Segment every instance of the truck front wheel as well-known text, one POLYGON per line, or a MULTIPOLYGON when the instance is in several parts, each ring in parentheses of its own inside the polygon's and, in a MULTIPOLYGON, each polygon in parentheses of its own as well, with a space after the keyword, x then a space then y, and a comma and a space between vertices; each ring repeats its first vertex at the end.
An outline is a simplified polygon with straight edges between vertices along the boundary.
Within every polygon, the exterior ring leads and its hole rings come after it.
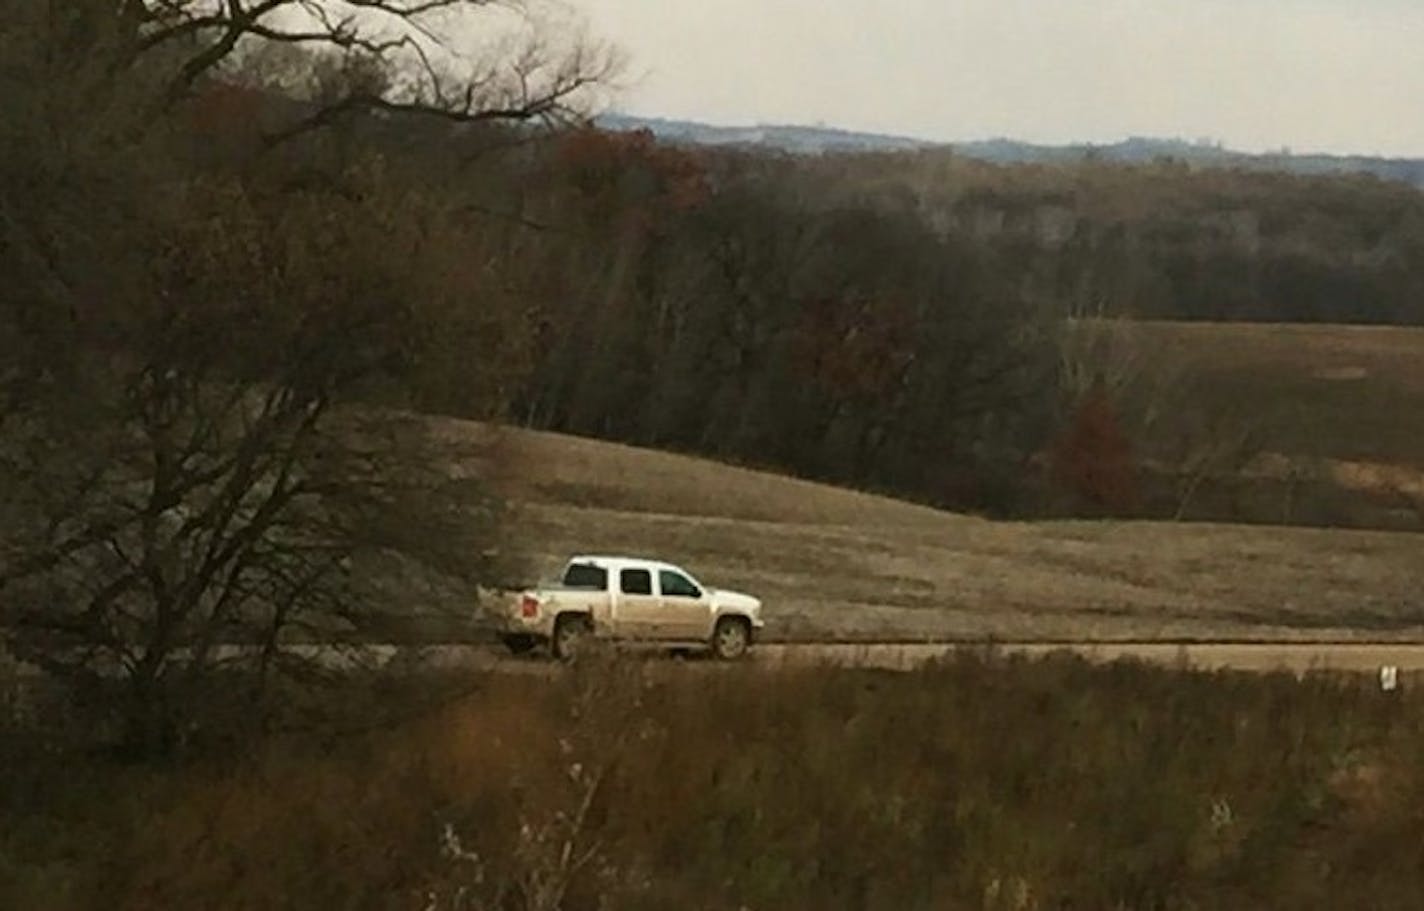
POLYGON ((539 640, 535 635, 512 633, 501 637, 504 645, 511 654, 517 656, 525 655, 538 646, 539 640))
POLYGON ((750 626, 746 620, 736 617, 723 617, 717 621, 712 635, 711 646, 713 655, 720 660, 736 660, 745 656, 750 646, 750 626))
POLYGON ((552 637, 551 646, 554 656, 560 660, 567 661, 576 657, 584 640, 593 632, 588 618, 574 614, 557 617, 552 637))

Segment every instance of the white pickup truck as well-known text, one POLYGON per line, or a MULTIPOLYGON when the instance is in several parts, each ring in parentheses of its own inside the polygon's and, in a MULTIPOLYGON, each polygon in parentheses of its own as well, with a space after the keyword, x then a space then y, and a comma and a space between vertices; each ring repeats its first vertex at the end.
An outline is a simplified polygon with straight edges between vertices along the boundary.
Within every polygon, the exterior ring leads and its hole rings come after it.
POLYGON ((656 561, 626 557, 576 556, 568 561, 558 585, 525 590, 516 594, 496 618, 504 644, 517 655, 547 642, 555 656, 564 659, 573 656, 584 637, 617 641, 655 643, 672 648, 707 649, 717 657, 728 661, 745 655, 763 625, 760 600, 747 595, 705 587, 680 567, 656 561))

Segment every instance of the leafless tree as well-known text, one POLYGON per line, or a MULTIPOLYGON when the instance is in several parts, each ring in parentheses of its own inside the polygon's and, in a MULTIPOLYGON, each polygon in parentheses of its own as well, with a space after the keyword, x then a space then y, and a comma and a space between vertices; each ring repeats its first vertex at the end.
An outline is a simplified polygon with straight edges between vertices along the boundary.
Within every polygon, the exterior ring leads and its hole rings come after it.
POLYGON ((533 120, 559 121, 577 117, 591 90, 609 81, 621 60, 612 49, 575 33, 552 33, 538 5, 497 0, 123 0, 120 60, 128 64, 159 53, 171 61, 161 100, 168 105, 186 98, 206 79, 223 76, 237 60, 270 46, 296 46, 378 64, 388 77, 378 83, 356 83, 277 135, 279 139, 328 123, 344 114, 362 111, 424 114, 456 121, 533 120), (474 36, 493 33, 501 37, 498 43, 472 48, 474 36))
POLYGON ((263 123, 267 144, 276 144, 359 115, 432 117, 448 123, 567 123, 580 121, 601 103, 599 93, 621 72, 622 58, 615 48, 589 38, 578 21, 556 16, 553 2, 494 0, 40 0, 36 3, 7 0, 3 30, 8 59, 26 62, 3 75, 21 77, 48 93, 51 109, 72 131, 83 117, 88 132, 101 128, 120 133, 127 142, 167 126, 173 113, 189 107, 216 84, 253 82, 252 59, 270 59, 280 50, 300 51, 304 70, 314 61, 342 76, 337 80, 289 79, 279 86, 270 72, 254 87, 278 90, 295 102, 280 121, 263 123))
POLYGON ((1177 457, 1168 464, 1174 475, 1176 501, 1173 518, 1178 521, 1186 517, 1203 485, 1211 481, 1231 481, 1239 479, 1247 466, 1264 448, 1266 423, 1262 416, 1239 413, 1231 409, 1221 409, 1211 413, 1199 413, 1184 417, 1177 422, 1174 451, 1177 457))
POLYGON ((364 404, 364 392, 397 375, 432 315, 415 313, 403 277, 429 269, 433 253, 421 245, 380 253, 392 241, 363 206, 331 213, 331 200, 294 201, 243 218, 243 199, 219 191, 191 226, 177 225, 152 268, 153 308, 126 311, 114 349, 90 353, 90 381, 48 385, 10 414, 0 451, 7 523, 0 537, 0 615, 20 656, 76 683, 100 686, 106 674, 118 674, 127 684, 123 720, 135 742, 154 749, 170 744, 183 709, 173 701, 197 692, 225 668, 241 667, 259 687, 288 659, 293 638, 329 644, 370 639, 372 617, 439 601, 423 584, 488 577, 495 502, 475 472, 483 455, 434 439, 422 424, 364 404))
POLYGON ((1081 311, 1065 323, 1060 334, 1060 383, 1068 403, 1079 401, 1096 383, 1118 410, 1124 429, 1144 462, 1168 476, 1172 486, 1171 517, 1180 520, 1188 514, 1206 484, 1235 478, 1262 450, 1272 416, 1225 405, 1213 405, 1200 374, 1132 319, 1107 318, 1104 305, 1081 311))
POLYGON ((485 2, 192 2, 173 0, 121 3, 56 1, 0 24, 0 40, 16 67, 0 74, 0 269, 8 278, 0 301, 0 630, 14 652, 85 690, 123 693, 117 716, 131 745, 149 751, 173 747, 193 698, 236 679, 260 689, 276 672, 295 669, 294 642, 359 643, 391 632, 370 627, 380 617, 466 601, 502 558, 493 543, 499 510, 481 469, 490 452, 400 413, 400 408, 459 389, 461 414, 495 416, 510 368, 502 352, 518 349, 519 315, 497 280, 467 266, 476 244, 452 203, 383 175, 377 160, 354 154, 318 189, 192 168, 166 142, 183 124, 168 114, 204 82, 232 72, 253 44, 321 47, 346 56, 307 121, 332 111, 434 114, 453 120, 556 118, 600 72, 582 52, 555 59, 522 52, 454 91, 434 63, 438 17, 497 8, 485 2), (381 79, 347 78, 356 59, 376 68, 381 79), (81 98, 109 78, 86 120, 81 98), (425 62, 410 75, 404 54, 425 62))

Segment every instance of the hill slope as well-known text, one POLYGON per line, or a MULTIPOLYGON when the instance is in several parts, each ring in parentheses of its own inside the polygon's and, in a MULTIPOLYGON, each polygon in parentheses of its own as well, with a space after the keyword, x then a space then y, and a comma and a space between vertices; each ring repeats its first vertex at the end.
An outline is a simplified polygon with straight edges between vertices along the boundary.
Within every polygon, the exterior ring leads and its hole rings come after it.
MULTIPOLYGON (((540 574, 552 574, 570 552, 621 551, 652 555, 682 564, 709 583, 750 590, 767 600, 773 634, 797 636, 1064 638, 1402 639, 1424 635, 1424 538, 1410 534, 1196 524, 1105 522, 993 522, 670 454, 557 435, 512 431, 502 438, 514 469, 503 481, 540 574)), ((452 421, 446 429, 454 439, 490 438, 482 426, 452 421)))
POLYGON ((1424 328, 1309 324, 1183 323, 1145 321, 1122 324, 1140 335, 1145 350, 1164 361, 1180 364, 1187 374, 1202 380, 1203 407, 1216 407, 1228 399, 1248 399, 1274 431, 1270 444, 1290 456, 1312 455, 1337 460, 1362 460, 1424 468, 1424 424, 1418 418, 1424 406, 1424 328))

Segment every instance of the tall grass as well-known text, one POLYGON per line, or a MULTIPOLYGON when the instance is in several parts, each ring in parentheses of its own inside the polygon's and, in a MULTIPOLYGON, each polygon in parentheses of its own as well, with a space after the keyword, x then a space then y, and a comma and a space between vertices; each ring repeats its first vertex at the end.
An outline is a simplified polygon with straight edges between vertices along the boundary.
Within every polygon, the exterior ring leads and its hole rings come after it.
POLYGON ((48 761, 0 805, 0 907, 23 909, 738 909, 1052 909, 1412 908, 1424 904, 1424 700, 1408 690, 1386 694, 1366 678, 1191 674, 1128 664, 1097 667, 1063 656, 1034 661, 967 654, 916 674, 598 662, 565 674, 484 676, 467 697, 419 720, 333 739, 291 738, 266 742, 246 757, 205 760, 179 770, 124 768, 80 756, 48 761))

